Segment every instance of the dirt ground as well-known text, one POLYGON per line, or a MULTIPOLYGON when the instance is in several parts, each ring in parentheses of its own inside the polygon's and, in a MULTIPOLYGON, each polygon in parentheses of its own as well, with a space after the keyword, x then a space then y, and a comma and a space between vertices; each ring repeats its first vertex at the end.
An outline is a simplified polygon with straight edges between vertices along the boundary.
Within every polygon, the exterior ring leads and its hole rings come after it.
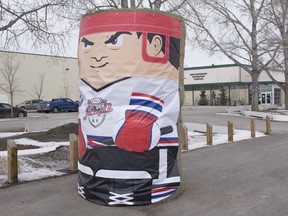
MULTIPOLYGON (((69 146, 67 145, 56 148, 56 150, 44 153, 20 156, 18 162, 19 170, 21 170, 21 164, 24 164, 24 167, 33 167, 38 169, 43 168, 60 171, 66 173, 70 173, 69 166, 70 162, 69 155, 69 146)), ((43 142, 56 141, 60 142, 64 140, 64 142, 69 140, 69 135, 74 134, 78 135, 78 123, 70 123, 44 132, 40 132, 26 133, 21 135, 5 138, 0 139, 0 151, 7 151, 7 139, 14 139, 27 138, 43 142)), ((21 145, 17 144, 17 149, 20 150, 26 149, 39 148, 39 147, 31 145, 21 145)), ((0 174, 6 174, 6 165, 2 167, 0 162, 0 174)))
MULTIPOLYGON (((7 150, 7 140, 10 139, 14 139, 27 138, 43 142, 55 141, 59 142, 64 141, 68 141, 69 139, 69 134, 78 134, 78 124, 76 123, 68 123, 70 124, 63 125, 49 130, 44 132, 39 132, 27 133, 20 135, 11 137, 3 138, 0 139, 0 151, 4 151, 7 150)), ((38 147, 31 145, 17 145, 17 146, 19 150, 24 149, 38 148, 38 147)))

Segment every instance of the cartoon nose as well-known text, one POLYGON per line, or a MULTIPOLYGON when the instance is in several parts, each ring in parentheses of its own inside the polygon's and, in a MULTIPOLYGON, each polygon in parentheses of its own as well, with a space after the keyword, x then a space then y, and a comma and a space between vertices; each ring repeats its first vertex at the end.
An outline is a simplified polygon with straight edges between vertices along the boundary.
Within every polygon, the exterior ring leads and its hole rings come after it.
POLYGON ((109 56, 104 56, 98 57, 94 56, 90 58, 96 61, 96 62, 100 62, 104 59, 108 57, 109 56))

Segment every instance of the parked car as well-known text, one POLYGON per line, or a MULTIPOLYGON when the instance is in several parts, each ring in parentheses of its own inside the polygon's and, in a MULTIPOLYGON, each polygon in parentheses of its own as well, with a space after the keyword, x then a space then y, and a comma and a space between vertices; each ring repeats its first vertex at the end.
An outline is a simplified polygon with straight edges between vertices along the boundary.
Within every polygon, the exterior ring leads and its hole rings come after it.
POLYGON ((43 112, 43 111, 47 113, 51 112, 55 113, 63 111, 78 111, 79 103, 76 101, 74 101, 69 98, 55 98, 50 101, 44 101, 39 103, 37 107, 37 111, 39 112, 43 112))
POLYGON ((26 100, 21 103, 17 105, 16 106, 16 107, 20 107, 27 110, 37 110, 38 103, 43 102, 43 100, 39 100, 33 99, 31 100, 26 100))
POLYGON ((27 111, 24 109, 20 107, 13 107, 10 105, 6 103, 0 103, 0 118, 11 118, 11 113, 11 109, 13 109, 13 115, 12 117, 26 117, 27 115, 27 111))

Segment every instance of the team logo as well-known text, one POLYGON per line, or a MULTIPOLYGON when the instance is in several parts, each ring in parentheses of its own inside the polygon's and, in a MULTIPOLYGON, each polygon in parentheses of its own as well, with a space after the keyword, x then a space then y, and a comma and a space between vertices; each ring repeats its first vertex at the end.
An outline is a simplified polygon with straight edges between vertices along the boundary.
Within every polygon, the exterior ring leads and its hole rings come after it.
POLYGON ((84 120, 88 119, 89 123, 95 128, 99 126, 104 122, 106 115, 106 113, 113 111, 111 103, 107 103, 107 100, 105 100, 101 98, 95 98, 88 100, 88 105, 86 109, 86 115, 84 118, 84 120))

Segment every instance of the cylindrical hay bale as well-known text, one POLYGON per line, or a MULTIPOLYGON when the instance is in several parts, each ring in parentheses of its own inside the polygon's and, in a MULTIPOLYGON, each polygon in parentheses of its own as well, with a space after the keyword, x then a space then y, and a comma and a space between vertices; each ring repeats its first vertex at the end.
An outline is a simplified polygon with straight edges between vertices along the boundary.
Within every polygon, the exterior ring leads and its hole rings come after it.
POLYGON ((266 134, 269 135, 271 134, 271 119, 267 114, 266 119, 266 134))
POLYGON ((250 120, 250 124, 251 138, 255 138, 255 123, 254 119, 251 118, 250 120))
POLYGON ((228 140, 229 142, 233 142, 234 129, 233 128, 233 122, 228 121, 227 125, 228 127, 228 140))
POLYGON ((69 134, 69 143, 70 141, 69 150, 70 166, 70 170, 73 171, 77 171, 78 167, 78 139, 77 135, 73 134, 69 134))
POLYGON ((8 175, 7 179, 8 183, 14 183, 18 181, 18 161, 17 150, 17 146, 13 140, 7 140, 7 148, 8 160, 7 158, 8 164, 8 175))
POLYGON ((206 126, 206 137, 207 145, 213 145, 213 136, 212 125, 211 125, 207 123, 206 126))
POLYGON ((79 110, 78 193, 87 200, 103 205, 136 205, 154 203, 171 197, 181 191, 180 182, 181 176, 179 160, 179 141, 182 135, 180 112, 180 101, 184 97, 179 97, 180 91, 183 87, 183 59, 185 35, 183 18, 169 14, 148 10, 112 10, 88 15, 81 20, 80 27, 78 56, 79 62, 81 100, 79 110))

